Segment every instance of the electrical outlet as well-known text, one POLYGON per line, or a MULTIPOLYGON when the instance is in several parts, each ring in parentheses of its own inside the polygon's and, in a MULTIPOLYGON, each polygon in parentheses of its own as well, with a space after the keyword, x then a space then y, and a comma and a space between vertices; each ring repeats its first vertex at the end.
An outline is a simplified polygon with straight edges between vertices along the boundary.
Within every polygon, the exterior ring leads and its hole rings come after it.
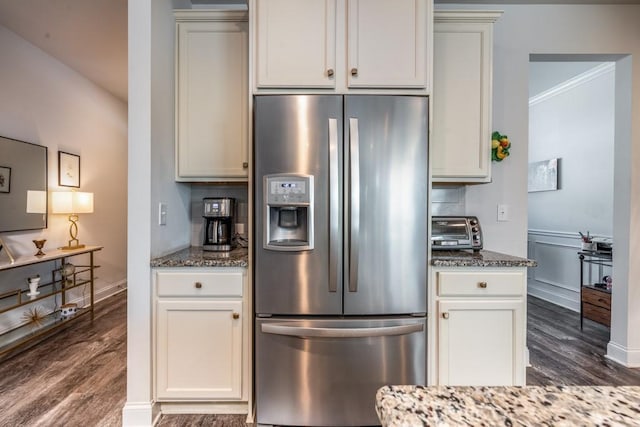
POLYGON ((237 234, 244 235, 245 233, 245 224, 243 223, 236 223, 235 226, 235 231, 237 234))
POLYGON ((498 204, 497 207, 497 221, 508 221, 509 219, 509 206, 505 204, 498 204))
POLYGON ((166 225, 167 215, 167 204, 160 201, 159 206, 159 210, 158 215, 159 213, 158 221, 159 225, 166 225))

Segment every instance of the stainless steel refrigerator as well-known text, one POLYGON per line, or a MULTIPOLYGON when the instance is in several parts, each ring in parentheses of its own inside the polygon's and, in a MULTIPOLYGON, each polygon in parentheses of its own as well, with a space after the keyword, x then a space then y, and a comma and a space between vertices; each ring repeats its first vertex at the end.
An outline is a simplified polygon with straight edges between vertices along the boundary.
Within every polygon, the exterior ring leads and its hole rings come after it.
POLYGON ((422 384, 426 382, 427 240, 428 98, 419 96, 337 95, 261 95, 254 98, 255 230, 255 375, 257 419, 258 424, 320 426, 379 425, 374 407, 376 390, 384 384, 422 384))

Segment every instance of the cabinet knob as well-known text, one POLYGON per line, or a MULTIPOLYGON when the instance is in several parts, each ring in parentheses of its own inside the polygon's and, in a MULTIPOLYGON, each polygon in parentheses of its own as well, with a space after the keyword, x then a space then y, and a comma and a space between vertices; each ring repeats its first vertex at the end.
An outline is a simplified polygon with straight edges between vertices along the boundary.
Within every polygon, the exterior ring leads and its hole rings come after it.
POLYGON ((352 68, 351 71, 351 75, 354 76, 354 77, 358 75, 358 69, 356 68, 352 68))
POLYGON ((333 77, 334 75, 334 70, 332 69, 328 69, 327 72, 327 76, 329 77, 333 77))
POLYGON ((243 166, 244 169, 247 169, 248 167, 248 162, 243 162, 242 166, 243 166))
POLYGON ((442 318, 444 319, 448 319, 449 317, 449 313, 447 312, 443 312, 442 314, 442 318))
POLYGON ((239 319, 240 315, 239 313, 235 312, 234 311, 232 315, 233 319, 239 319))
POLYGON ((199 289, 202 288, 202 283, 200 282, 195 282, 195 288, 199 289))
POLYGON ((479 282, 478 285, 479 288, 483 289, 487 288, 487 282, 479 282))

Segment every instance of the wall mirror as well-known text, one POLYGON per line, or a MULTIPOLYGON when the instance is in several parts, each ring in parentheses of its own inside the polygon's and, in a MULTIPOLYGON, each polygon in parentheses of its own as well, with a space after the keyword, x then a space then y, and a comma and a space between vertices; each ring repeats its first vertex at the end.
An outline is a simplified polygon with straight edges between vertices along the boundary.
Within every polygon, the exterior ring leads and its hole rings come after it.
POLYGON ((47 227, 47 147, 4 137, 0 137, 0 232, 42 229, 47 227))

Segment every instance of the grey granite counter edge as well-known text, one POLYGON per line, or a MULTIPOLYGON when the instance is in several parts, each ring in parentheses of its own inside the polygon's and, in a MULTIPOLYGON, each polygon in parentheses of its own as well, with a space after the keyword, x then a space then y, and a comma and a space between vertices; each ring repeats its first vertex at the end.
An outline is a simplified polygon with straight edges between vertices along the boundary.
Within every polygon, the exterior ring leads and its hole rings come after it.
POLYGON ((438 267, 533 267, 537 266, 537 262, 533 260, 528 259, 486 250, 477 252, 465 251, 432 251, 431 265, 438 267))
POLYGON ((189 247, 169 254, 164 256, 151 259, 150 264, 151 268, 192 267, 219 267, 223 268, 235 267, 244 268, 248 267, 248 250, 245 248, 238 248, 226 253, 207 252, 203 251, 201 247, 189 247))

